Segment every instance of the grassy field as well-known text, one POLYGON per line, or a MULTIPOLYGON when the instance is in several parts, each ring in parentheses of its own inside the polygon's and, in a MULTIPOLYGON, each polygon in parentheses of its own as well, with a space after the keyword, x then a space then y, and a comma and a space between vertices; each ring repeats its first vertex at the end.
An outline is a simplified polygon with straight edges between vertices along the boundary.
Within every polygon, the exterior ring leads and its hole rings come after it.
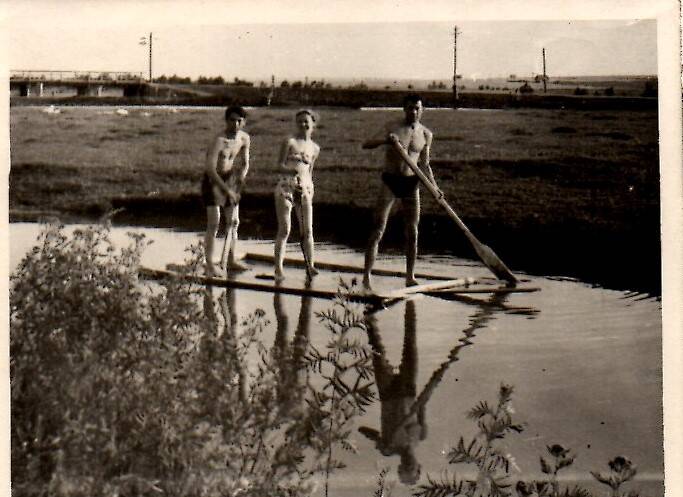
MULTIPOLYGON (((620 288, 635 280, 635 286, 657 291, 659 279, 659 184, 657 114, 653 111, 598 111, 519 109, 515 110, 427 110, 422 121, 436 133, 432 154, 435 175, 450 202, 472 230, 520 269, 576 275, 620 288), (610 267, 607 277, 595 276, 606 265, 610 267)), ((213 136, 222 130, 221 109, 192 109, 134 108, 124 117, 109 107, 66 107, 58 114, 47 114, 39 107, 12 107, 10 115, 11 150, 10 205, 12 219, 35 218, 48 212, 66 216, 96 215, 114 206, 127 206, 136 221, 143 222, 153 216, 166 216, 168 224, 183 224, 185 218, 201 230, 202 208, 197 198, 205 151, 213 136)), ((321 122, 313 138, 321 145, 321 154, 315 169, 317 231, 319 239, 338 237, 359 243, 367 236, 369 207, 373 204, 379 184, 382 151, 362 151, 361 142, 399 112, 320 108, 321 122)), ((270 194, 275 182, 275 162, 280 141, 293 129, 293 109, 259 108, 250 112, 247 128, 252 137, 252 165, 244 200, 244 234, 272 238, 271 201, 270 194)), ((421 233, 424 248, 467 254, 467 245, 442 215, 434 202, 426 198, 421 233)))

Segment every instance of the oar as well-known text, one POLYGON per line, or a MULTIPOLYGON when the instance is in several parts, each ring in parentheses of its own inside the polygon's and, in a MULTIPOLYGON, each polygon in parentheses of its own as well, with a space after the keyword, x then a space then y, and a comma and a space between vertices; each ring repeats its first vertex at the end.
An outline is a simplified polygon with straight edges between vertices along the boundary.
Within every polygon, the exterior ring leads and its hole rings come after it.
POLYGON ((446 201, 435 186, 421 170, 415 162, 408 154, 403 147, 397 137, 391 136, 391 142, 396 150, 402 158, 414 172, 422 183, 429 191, 435 199, 463 232, 472 245, 475 251, 481 260, 493 273, 498 278, 507 281, 510 286, 516 286, 517 279, 498 256, 494 252, 491 248, 479 241, 471 232, 462 221, 457 214, 446 201))

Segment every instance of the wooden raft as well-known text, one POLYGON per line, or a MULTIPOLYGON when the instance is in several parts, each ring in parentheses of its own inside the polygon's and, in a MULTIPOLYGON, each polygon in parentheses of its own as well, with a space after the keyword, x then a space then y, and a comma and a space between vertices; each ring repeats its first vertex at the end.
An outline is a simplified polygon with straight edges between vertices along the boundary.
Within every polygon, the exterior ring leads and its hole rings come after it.
MULTIPOLYGON (((202 275, 186 274, 177 271, 153 269, 141 267, 140 272, 141 276, 151 279, 178 278, 189 283, 214 286, 301 296, 307 296, 326 299, 333 299, 339 295, 338 289, 315 287, 315 280, 310 284, 299 286, 284 281, 279 283, 274 281, 258 281, 236 278, 210 277, 202 275)), ((537 288, 512 287, 485 285, 479 284, 471 279, 459 279, 445 280, 383 292, 367 291, 351 292, 348 298, 353 301, 379 306, 386 306, 418 294, 432 294, 444 292, 450 294, 501 293, 524 292, 538 291, 537 288)))

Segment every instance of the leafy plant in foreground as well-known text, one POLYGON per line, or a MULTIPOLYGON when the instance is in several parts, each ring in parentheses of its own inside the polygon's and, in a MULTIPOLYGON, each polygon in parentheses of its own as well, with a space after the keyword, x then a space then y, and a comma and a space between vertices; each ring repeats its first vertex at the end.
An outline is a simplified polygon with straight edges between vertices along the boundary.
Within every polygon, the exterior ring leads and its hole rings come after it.
POLYGON ((345 467, 342 462, 333 459, 332 448, 339 444, 344 450, 355 453, 357 449, 350 439, 352 421, 356 416, 365 412, 365 408, 375 400, 372 380, 371 349, 360 337, 366 332, 366 323, 361 306, 349 301, 349 294, 355 290, 340 279, 340 289, 332 308, 316 314, 319 320, 331 334, 324 353, 310 344, 307 357, 307 368, 320 376, 325 381, 320 388, 311 388, 311 395, 307 401, 312 412, 317 415, 315 436, 312 440, 313 446, 319 448, 327 447, 327 457, 321 469, 325 472, 325 496, 329 491, 329 475, 332 470, 345 467))
POLYGON ((591 495, 588 491, 578 486, 573 487, 572 489, 566 488, 562 490, 558 480, 558 473, 563 469, 567 468, 573 464, 576 456, 572 454, 570 449, 566 448, 558 444, 545 447, 552 458, 549 462, 541 455, 540 460, 541 471, 550 476, 547 481, 538 480, 527 482, 523 480, 519 480, 515 488, 519 496, 526 497, 536 496, 539 497, 590 497, 591 495))
MULTIPOLYGON (((259 336, 268 324, 261 309, 242 319, 230 316, 228 294, 218 294, 218 308, 212 289, 187 284, 176 278, 148 284, 138 278, 141 252, 148 243, 142 235, 130 234, 128 247, 118 248, 110 241, 108 224, 78 229, 68 236, 62 226, 47 226, 11 278, 10 311, 12 487, 14 495, 95 496, 153 495, 188 496, 303 496, 312 493, 317 473, 329 474, 338 465, 331 457, 333 445, 352 448, 348 424, 370 398, 367 385, 369 372, 362 360, 364 353, 345 330, 362 326, 362 321, 343 310, 320 315, 323 323, 335 332, 326 352, 313 352, 297 367, 322 377, 286 384, 289 403, 279 402, 283 369, 296 367, 266 348, 259 336)), ((189 272, 200 268, 201 249, 194 246, 188 266, 189 272)))
POLYGON ((591 471, 591 473, 596 480, 601 483, 608 486, 611 490, 610 497, 619 497, 629 495, 633 493, 625 494, 620 493, 620 488, 622 484, 631 480, 635 477, 637 470, 636 466, 627 458, 623 456, 617 456, 607 464, 611 470, 607 473, 591 471))
POLYGON ((420 485, 419 490, 412 495, 419 497, 443 497, 451 495, 484 496, 502 497, 511 495, 509 489, 511 485, 507 479, 513 461, 510 454, 504 454, 498 446, 498 442, 511 432, 521 433, 525 427, 521 424, 513 422, 512 417, 511 399, 513 391, 511 386, 502 383, 499 390, 496 406, 490 406, 487 401, 482 401, 468 412, 467 417, 477 422, 479 433, 467 444, 462 436, 456 446, 449 450, 447 457, 450 464, 471 464, 477 468, 477 475, 475 480, 459 478, 455 473, 452 477, 447 475, 440 481, 435 481, 429 475, 427 484, 420 485))

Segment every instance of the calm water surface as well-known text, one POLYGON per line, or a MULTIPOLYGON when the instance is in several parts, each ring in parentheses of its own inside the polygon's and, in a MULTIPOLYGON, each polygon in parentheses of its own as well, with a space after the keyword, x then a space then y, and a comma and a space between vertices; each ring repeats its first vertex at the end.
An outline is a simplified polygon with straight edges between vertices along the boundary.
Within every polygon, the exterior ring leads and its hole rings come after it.
MULTIPOLYGON (((423 483, 427 473, 438 478, 444 469, 462 471, 463 465, 448 466, 444 453, 463 436, 469 440, 477 431, 465 413, 484 399, 493 405, 501 382, 513 385, 514 418, 528 425, 524 432, 504 439, 504 449, 516 458, 513 478, 542 478, 538 456, 547 456, 546 445, 558 443, 577 452, 576 462, 564 476, 603 496, 604 490, 591 482, 590 470, 607 470, 606 462, 618 455, 626 455, 638 466, 638 480, 624 487, 654 496, 662 494, 662 438, 661 301, 646 295, 591 287, 580 282, 532 277, 530 283, 542 291, 501 296, 474 295, 465 301, 450 301, 424 296, 373 314, 368 341, 376 354, 373 365, 379 398, 357 422, 352 436, 360 452, 356 455, 339 450, 335 455, 349 466, 332 477, 330 495, 371 496, 380 470, 389 467, 389 481, 394 482, 393 496, 411 495, 411 486, 404 484, 419 475, 423 483), (418 414, 406 423, 396 413, 411 405, 418 414)), ((323 349, 328 337, 314 314, 331 306, 324 300, 237 290, 226 300, 230 312, 241 318, 261 307, 271 322, 264 338, 267 344, 292 342, 297 334, 307 335, 313 344, 323 349)), ((143 265, 159 268, 183 261, 185 247, 200 240, 200 235, 145 228, 114 228, 114 239, 124 241, 126 231, 144 232, 154 242, 143 255, 143 265)), ((459 276, 487 276, 486 270, 471 262, 448 257, 423 256, 418 271, 459 276)), ((11 269, 34 243, 40 226, 19 223, 10 225, 11 269)), ((340 246, 317 246, 318 260, 362 265, 362 254, 340 246)), ((272 254, 272 242, 243 241, 239 250, 272 254)), ((403 258, 387 257, 378 261, 378 266, 402 270, 403 258)), ((376 288, 400 288, 400 279, 376 278, 376 288)), ((340 276, 326 273, 319 277, 323 285, 340 276)), ((269 266, 256 266, 250 274, 271 272, 269 266)), ((300 258, 299 245, 291 245, 289 255, 300 258)), ((216 288, 213 294, 217 300, 226 297, 225 290, 216 288)), ((289 282, 302 278, 290 269, 289 282)))

